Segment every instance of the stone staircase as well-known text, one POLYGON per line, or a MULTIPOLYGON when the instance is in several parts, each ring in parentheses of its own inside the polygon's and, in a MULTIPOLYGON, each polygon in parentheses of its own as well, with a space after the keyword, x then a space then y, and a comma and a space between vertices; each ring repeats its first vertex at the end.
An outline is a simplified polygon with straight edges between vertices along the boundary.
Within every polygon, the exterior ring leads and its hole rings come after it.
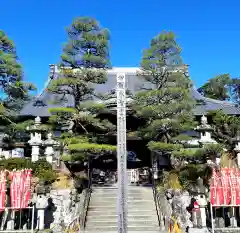
MULTIPOLYGON (((97 232, 101 233, 108 232, 117 232, 117 187, 94 187, 93 190, 87 215, 87 218, 85 232, 97 232)), ((128 232, 137 232, 158 233, 160 232, 158 224, 158 219, 154 202, 152 188, 150 187, 132 186, 128 186, 128 232)))

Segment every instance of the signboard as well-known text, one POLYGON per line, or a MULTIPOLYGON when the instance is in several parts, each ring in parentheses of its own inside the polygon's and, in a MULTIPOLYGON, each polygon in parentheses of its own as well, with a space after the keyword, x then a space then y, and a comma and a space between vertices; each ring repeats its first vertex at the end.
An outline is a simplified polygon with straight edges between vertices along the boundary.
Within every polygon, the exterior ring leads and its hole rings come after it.
POLYGON ((131 151, 128 151, 127 156, 127 160, 130 161, 136 161, 137 157, 135 152, 131 151))
POLYGON ((127 233, 127 161, 126 138, 126 108, 125 77, 125 73, 121 74, 117 74, 117 86, 116 90, 117 98, 117 149, 118 171, 118 182, 117 203, 118 225, 118 233, 127 233))
POLYGON ((23 158, 24 156, 24 148, 16 148, 12 150, 12 158, 23 158))

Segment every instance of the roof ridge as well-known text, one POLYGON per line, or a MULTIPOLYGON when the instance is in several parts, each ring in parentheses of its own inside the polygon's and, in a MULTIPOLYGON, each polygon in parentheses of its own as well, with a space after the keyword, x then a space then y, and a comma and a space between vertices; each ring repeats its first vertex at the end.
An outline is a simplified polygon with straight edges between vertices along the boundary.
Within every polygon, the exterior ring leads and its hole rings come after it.
POLYGON ((192 89, 198 93, 203 99, 204 100, 217 103, 227 105, 235 106, 236 104, 232 102, 219 100, 207 97, 206 97, 199 92, 195 86, 193 86, 192 89))
POLYGON ((229 105, 235 106, 237 105, 233 102, 227 101, 218 100, 206 97, 204 97, 205 99, 211 102, 220 103, 220 104, 229 105))
POLYGON ((37 96, 37 97, 41 97, 43 95, 47 88, 51 80, 52 80, 51 77, 48 77, 47 81, 46 81, 43 89, 41 90, 37 96))

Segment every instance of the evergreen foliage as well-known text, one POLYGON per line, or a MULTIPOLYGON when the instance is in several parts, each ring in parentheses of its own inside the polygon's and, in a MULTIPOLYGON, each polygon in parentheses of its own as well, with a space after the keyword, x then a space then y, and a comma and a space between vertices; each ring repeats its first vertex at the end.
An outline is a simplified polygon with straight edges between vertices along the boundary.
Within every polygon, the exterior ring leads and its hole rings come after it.
POLYGON ((219 100, 229 100, 230 98, 230 89, 232 82, 232 80, 229 74, 220 74, 222 75, 218 75, 215 77, 210 79, 202 86, 197 90, 206 97, 219 100))
POLYGON ((234 101, 235 102, 238 104, 240 103, 240 78, 232 78, 230 89, 231 97, 234 101))
POLYGON ((25 158, 12 158, 8 159, 2 159, 0 162, 0 169, 6 169, 10 171, 15 170, 13 169, 19 170, 28 168, 33 170, 32 171, 33 176, 39 178, 39 179, 44 181, 49 184, 53 183, 56 180, 57 176, 56 172, 52 170, 52 165, 50 164, 45 160, 40 160, 34 163, 29 160, 25 158))
POLYGON ((218 75, 215 77, 210 79, 203 85, 198 89, 199 92, 206 97, 218 100, 227 101, 232 101, 238 104, 240 103, 240 79, 238 78, 233 78, 228 74, 220 74, 222 75, 218 75))
POLYGON ((224 145, 224 148, 231 152, 234 148, 236 144, 236 140, 240 135, 239 136, 240 130, 240 119, 238 116, 230 115, 225 114, 222 110, 218 110, 220 111, 215 111, 209 112, 208 116, 212 118, 212 125, 211 125, 213 129, 213 136, 216 141, 221 144, 224 145))
POLYGON ((189 148, 189 140, 193 139, 188 136, 188 132, 195 129, 197 124, 193 115, 192 110, 195 104, 191 95, 191 90, 192 84, 189 78, 185 73, 184 66, 181 57, 181 49, 176 41, 175 35, 171 32, 164 32, 152 39, 149 48, 144 51, 141 63, 141 72, 139 72, 139 76, 149 83, 141 92, 137 93, 133 105, 137 115, 145 120, 146 124, 138 130, 138 135, 145 139, 149 140, 148 148, 153 151, 157 151, 169 156, 172 166, 171 170, 165 173, 163 179, 164 187, 176 189, 186 188, 195 184, 199 176, 204 178, 205 182, 210 173, 207 159, 214 159, 223 152, 223 144, 215 145, 206 145, 201 148, 189 148))
POLYGON ((150 48, 146 49, 143 54, 141 65, 141 71, 139 75, 151 84, 147 90, 143 90, 137 93, 133 107, 136 111, 138 116, 143 118, 147 121, 145 127, 141 128, 139 134, 150 141, 149 146, 150 149, 165 151, 170 151, 179 150, 181 146, 176 145, 176 141, 174 138, 187 131, 195 128, 194 119, 191 110, 194 104, 190 94, 191 80, 185 76, 183 72, 174 72, 175 69, 182 65, 181 50, 175 39, 175 35, 170 32, 164 32, 153 38, 150 44, 150 48))
MULTIPOLYGON (((103 104, 96 103, 94 100, 98 95, 95 91, 95 86, 106 82, 107 78, 106 69, 110 67, 109 54, 109 41, 110 37, 107 29, 101 27, 95 19, 88 17, 79 17, 67 28, 68 38, 68 42, 64 45, 59 68, 60 72, 59 76, 51 81, 48 91, 59 94, 63 97, 59 100, 63 102, 65 98, 73 98, 73 106, 50 109, 52 115, 50 118, 50 123, 57 127, 69 126, 69 130, 74 134, 70 137, 77 137, 77 135, 83 135, 86 141, 83 145, 81 142, 78 146, 74 142, 71 148, 71 143, 66 137, 64 142, 68 144, 70 149, 73 148, 81 147, 81 152, 76 152, 79 154, 84 151, 83 155, 93 147, 98 148, 98 144, 89 144, 88 138, 96 136, 97 132, 107 132, 112 130, 115 128, 111 123, 106 120, 100 120, 97 116, 104 108, 103 104)), ((73 158, 77 158, 75 153, 73 158)))
POLYGON ((64 143, 67 147, 67 154, 63 154, 62 156, 62 160, 68 162, 76 161, 80 161, 82 162, 86 160, 88 156, 100 156, 106 154, 112 154, 117 151, 116 150, 116 146, 104 144, 97 144, 93 137, 91 139, 87 137, 83 136, 77 136, 73 137, 64 137, 63 141, 64 143))
POLYGON ((21 108, 24 103, 30 98, 29 91, 35 90, 34 84, 23 82, 23 74, 22 67, 18 61, 18 58, 16 52, 16 48, 12 40, 10 40, 4 31, 0 30, 0 86, 1 90, 0 111, 0 117, 4 120, 12 123, 12 118, 21 108))

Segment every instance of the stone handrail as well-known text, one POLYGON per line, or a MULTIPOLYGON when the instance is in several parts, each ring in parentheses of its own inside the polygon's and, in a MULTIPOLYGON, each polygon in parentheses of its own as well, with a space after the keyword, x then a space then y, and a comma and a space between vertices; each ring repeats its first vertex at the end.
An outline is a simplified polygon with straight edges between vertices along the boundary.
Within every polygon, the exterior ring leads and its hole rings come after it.
POLYGON ((83 231, 84 231, 85 227, 86 220, 87 214, 88 209, 91 197, 92 189, 92 173, 90 170, 88 176, 89 178, 88 185, 87 189, 84 190, 85 192, 83 196, 84 196, 84 200, 81 211, 80 212, 80 230, 83 231))
POLYGON ((165 194, 165 193, 157 191, 156 194, 156 200, 158 204, 159 208, 160 224, 160 226, 161 230, 165 230, 168 229, 172 212, 172 208, 170 204, 167 200, 165 194))
POLYGON ((153 193, 155 204, 156 209, 158 217, 158 221, 159 225, 161 231, 167 229, 166 221, 166 217, 167 217, 163 210, 166 208, 163 208, 162 203, 164 203, 161 197, 165 198, 164 192, 163 194, 158 192, 157 190, 157 186, 152 176, 152 183, 153 193))

